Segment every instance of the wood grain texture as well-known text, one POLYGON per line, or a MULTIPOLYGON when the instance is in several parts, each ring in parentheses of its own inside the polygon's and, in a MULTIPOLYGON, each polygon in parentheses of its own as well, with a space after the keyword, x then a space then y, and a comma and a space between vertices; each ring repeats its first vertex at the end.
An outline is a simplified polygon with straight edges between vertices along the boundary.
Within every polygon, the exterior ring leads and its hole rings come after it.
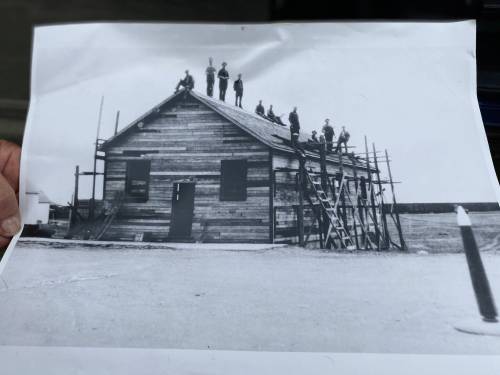
POLYGON ((258 141, 206 106, 191 98, 184 99, 180 96, 171 101, 156 114, 144 119, 142 128, 132 129, 111 145, 106 151, 106 168, 105 193, 107 204, 111 205, 114 197, 124 190, 127 162, 133 160, 151 160, 148 202, 137 203, 127 197, 114 222, 103 238, 111 240, 133 240, 138 236, 151 241, 163 241, 167 239, 170 227, 173 186, 174 182, 191 181, 196 182, 194 216, 192 228, 192 239, 208 242, 269 242, 270 219, 269 212, 269 148, 258 141), (242 160, 247 160, 247 197, 245 201, 220 201, 221 160, 242 160))

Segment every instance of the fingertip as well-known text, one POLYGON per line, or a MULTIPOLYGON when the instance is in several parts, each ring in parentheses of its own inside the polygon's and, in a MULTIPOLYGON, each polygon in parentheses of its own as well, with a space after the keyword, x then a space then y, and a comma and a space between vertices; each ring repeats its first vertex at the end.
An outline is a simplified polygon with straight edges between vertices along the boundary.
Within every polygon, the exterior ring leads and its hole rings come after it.
POLYGON ((0 224, 0 234, 5 237, 11 237, 17 234, 21 229, 21 219, 19 213, 16 214, 3 220, 2 220, 0 224))

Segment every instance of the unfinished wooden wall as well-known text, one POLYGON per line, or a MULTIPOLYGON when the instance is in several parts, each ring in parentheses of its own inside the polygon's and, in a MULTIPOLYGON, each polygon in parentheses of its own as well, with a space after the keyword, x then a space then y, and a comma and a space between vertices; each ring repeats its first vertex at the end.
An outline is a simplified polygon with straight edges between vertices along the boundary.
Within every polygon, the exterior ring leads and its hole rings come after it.
MULTIPOLYGON (((296 172, 275 172, 274 204, 274 223, 275 243, 298 243, 297 217, 298 197, 298 192, 296 188, 296 172)), ((286 168, 299 169, 299 164, 296 155, 286 153, 274 152, 273 159, 273 167, 276 171, 280 168, 286 168)), ((307 202, 304 198, 304 221, 305 233, 308 234, 312 225, 310 241, 319 243, 319 237, 317 224, 313 226, 314 216, 312 211, 308 206, 307 202)), ((339 172, 340 168, 338 164, 331 162, 327 162, 327 172, 330 174, 335 174, 339 172)), ((318 159, 313 160, 309 160, 307 166, 312 168, 316 172, 320 172, 320 164, 318 159)), ((353 172, 350 166, 346 165, 342 168, 347 175, 353 176, 353 172)), ((350 184, 351 198, 355 199, 354 185, 350 184)), ((367 173, 360 168, 356 170, 358 177, 367 173)), ((348 221, 352 222, 352 217, 348 216, 348 221)), ((331 197, 329 190, 328 192, 329 197, 331 197)))
POLYGON ((196 183, 192 232, 193 239, 208 242, 270 242, 270 214, 269 210, 270 178, 270 153, 267 147, 212 110, 192 98, 184 99, 180 96, 172 101, 158 113, 145 120, 142 129, 136 129, 124 135, 106 151, 105 199, 109 204, 115 195, 125 189, 126 160, 151 159, 149 198, 145 203, 136 203, 126 200, 104 238, 110 240, 132 240, 143 233, 147 240, 166 240, 169 232, 173 183, 192 180, 196 183), (220 165, 222 159, 246 159, 248 163, 247 201, 220 201, 220 165))

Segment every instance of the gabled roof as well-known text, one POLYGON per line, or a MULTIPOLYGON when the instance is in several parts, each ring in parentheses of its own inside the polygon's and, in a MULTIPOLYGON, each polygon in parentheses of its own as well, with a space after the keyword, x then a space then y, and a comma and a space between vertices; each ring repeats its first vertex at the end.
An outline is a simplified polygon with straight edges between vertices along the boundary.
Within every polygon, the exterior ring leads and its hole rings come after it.
MULTIPOLYGON (((196 92, 192 92, 192 96, 214 110, 246 132, 252 135, 266 145, 274 149, 279 149, 285 151, 293 152, 293 149, 288 145, 284 143, 282 139, 290 139, 290 131, 288 127, 279 125, 268 120, 256 114, 227 103, 196 92)), ((308 138, 302 134, 300 136, 300 142, 307 142, 308 138)))
MULTIPOLYGON (((294 153, 293 147, 283 141, 290 139, 290 132, 288 126, 282 126, 272 122, 256 114, 219 100, 215 99, 194 91, 190 91, 189 95, 213 110, 270 148, 290 153, 294 153)), ((156 113, 165 105, 180 95, 184 95, 184 91, 180 91, 172 95, 134 121, 115 135, 104 142, 99 148, 106 149, 109 145, 150 116, 156 113)), ((327 159, 331 162, 339 163, 339 159, 338 155, 328 155, 327 159)), ((301 133, 299 139, 302 142, 308 142, 308 137, 301 133)), ((319 158, 319 154, 307 152, 308 155, 314 158, 319 158)), ((343 164, 352 164, 346 157, 343 164)))

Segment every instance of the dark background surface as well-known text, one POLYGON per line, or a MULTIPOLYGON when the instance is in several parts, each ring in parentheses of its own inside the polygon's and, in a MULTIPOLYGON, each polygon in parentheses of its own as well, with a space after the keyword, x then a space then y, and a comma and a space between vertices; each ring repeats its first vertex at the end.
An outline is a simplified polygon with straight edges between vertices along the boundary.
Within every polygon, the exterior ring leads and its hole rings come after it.
POLYGON ((188 1, 174 0, 0 0, 0 137, 21 143, 29 96, 29 79, 32 29, 34 25, 57 23, 107 21, 136 21, 261 22, 295 20, 448 20, 477 19, 478 97, 492 155, 498 175, 500 175, 500 52, 500 0, 424 0, 408 2, 393 0, 298 1, 290 0, 194 0, 188 1))

